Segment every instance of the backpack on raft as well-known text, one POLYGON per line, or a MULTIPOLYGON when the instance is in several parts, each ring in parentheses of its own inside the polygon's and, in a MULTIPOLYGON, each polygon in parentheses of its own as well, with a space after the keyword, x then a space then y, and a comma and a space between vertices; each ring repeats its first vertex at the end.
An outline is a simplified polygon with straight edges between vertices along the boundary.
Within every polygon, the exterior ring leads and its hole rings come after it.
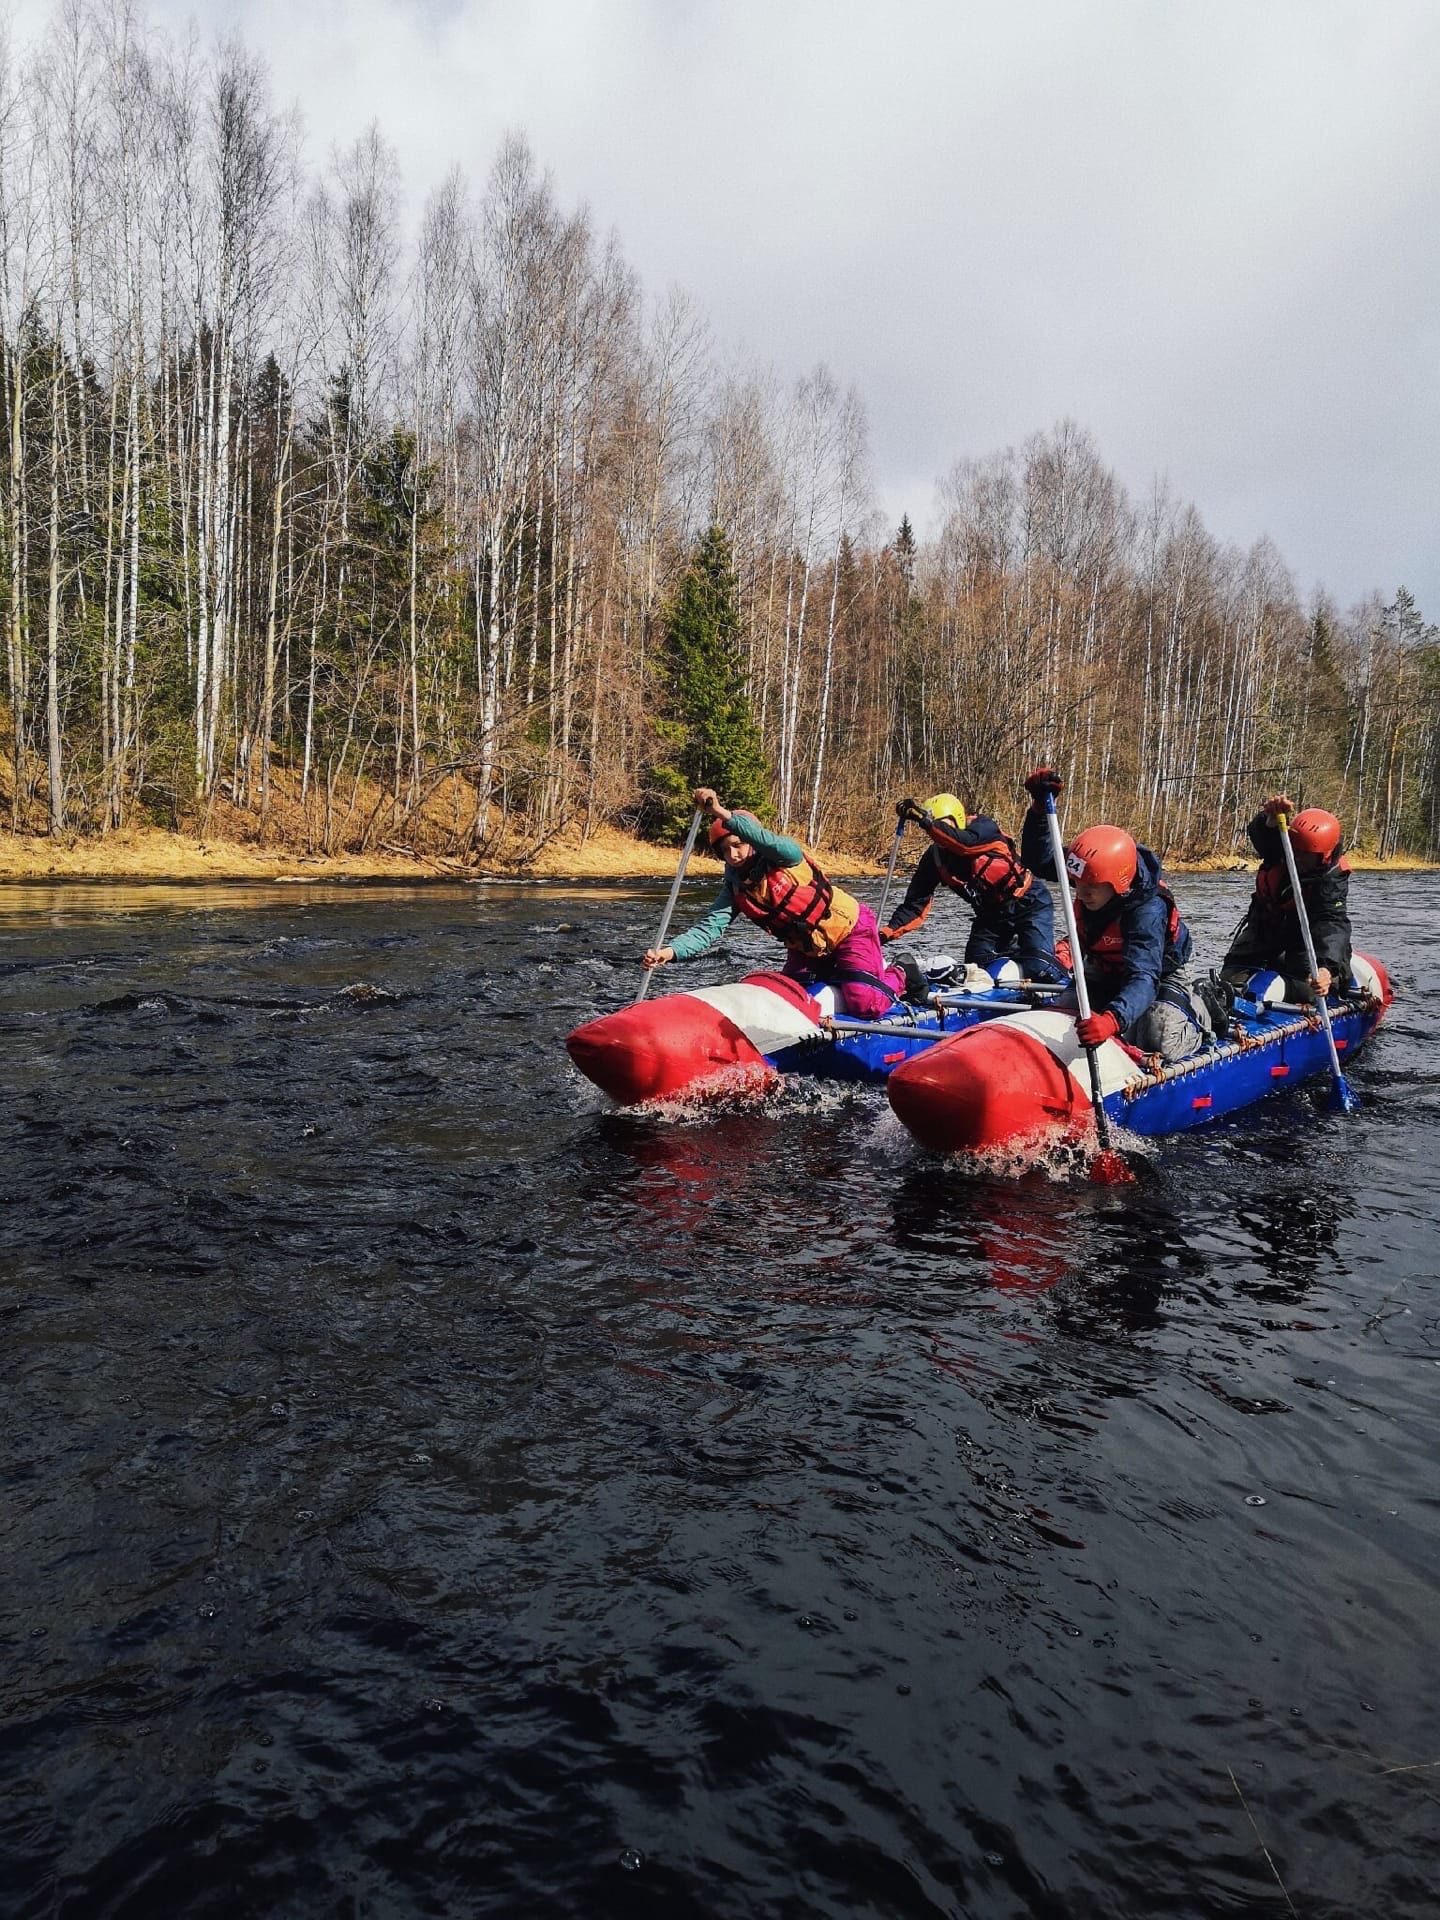
POLYGON ((1212 1031, 1216 1041, 1223 1038, 1230 1032, 1236 991, 1213 970, 1194 982, 1191 989, 1196 999, 1200 1001, 1209 1015, 1212 1031))

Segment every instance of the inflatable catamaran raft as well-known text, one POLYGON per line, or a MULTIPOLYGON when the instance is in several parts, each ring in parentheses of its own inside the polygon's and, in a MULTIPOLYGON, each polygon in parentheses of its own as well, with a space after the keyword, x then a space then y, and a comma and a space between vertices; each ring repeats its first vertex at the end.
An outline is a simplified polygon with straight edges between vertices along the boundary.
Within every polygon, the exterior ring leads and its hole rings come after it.
MULTIPOLYGON (((998 985, 987 991, 939 992, 932 1006, 900 1009, 880 1021, 859 1021, 837 1016, 830 988, 809 989, 778 972, 757 972, 738 982, 683 991, 622 1009, 576 1028, 566 1043, 573 1062, 588 1079, 624 1107, 671 1097, 761 1089, 779 1075, 798 1074, 857 1082, 885 1082, 892 1109, 921 1145, 944 1154, 1015 1148, 1084 1133, 1094 1121, 1087 1064, 1076 1035, 1074 1015, 1034 1004, 1056 990, 998 985)), ((1329 1057, 1320 1021, 1314 1010, 1244 995, 1237 1000, 1225 1040, 1171 1067, 1155 1067, 1112 1039, 1097 1049, 1102 1101, 1112 1127, 1153 1138, 1197 1127, 1329 1072, 1329 1057)), ((1394 998, 1391 983, 1379 961, 1356 954, 1350 994, 1330 1009, 1338 1056, 1348 1065, 1372 1033, 1394 998)))

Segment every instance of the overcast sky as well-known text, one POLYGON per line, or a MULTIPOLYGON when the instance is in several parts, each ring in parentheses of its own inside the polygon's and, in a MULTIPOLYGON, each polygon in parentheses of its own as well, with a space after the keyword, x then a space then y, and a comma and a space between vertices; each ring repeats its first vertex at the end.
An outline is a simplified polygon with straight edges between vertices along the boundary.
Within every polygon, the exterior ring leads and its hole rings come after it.
MULTIPOLYGON (((278 101, 301 104, 313 165, 375 118, 398 150, 413 208, 456 160, 481 185, 503 131, 522 128, 567 206, 584 199, 655 293, 679 282, 706 312, 721 350, 738 349, 790 378, 823 360, 865 397, 881 506, 933 527, 936 482, 957 457, 994 451, 1070 414, 1137 495, 1162 473, 1219 536, 1244 544, 1269 533, 1307 592, 1321 582, 1343 602, 1405 582, 1440 620, 1440 0, 533 0, 149 0, 152 19, 210 34, 235 27, 269 60, 278 101)), ((41 0, 21 0, 22 35, 49 15, 41 0)))

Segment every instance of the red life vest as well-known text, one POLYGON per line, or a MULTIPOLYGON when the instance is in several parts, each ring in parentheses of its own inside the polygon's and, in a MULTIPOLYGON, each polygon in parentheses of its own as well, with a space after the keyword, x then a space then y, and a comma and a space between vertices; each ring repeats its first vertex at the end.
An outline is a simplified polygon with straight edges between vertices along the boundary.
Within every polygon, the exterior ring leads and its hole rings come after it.
POLYGON ((1014 841, 1002 833, 988 842, 966 843, 952 838, 941 821, 927 828, 942 880, 953 890, 961 894, 977 909, 996 900, 1009 901, 1021 898, 1029 889, 1033 875, 1019 860, 1014 841))
POLYGON ((734 898, 741 912, 794 950, 818 957, 831 954, 857 926, 860 904, 851 896, 831 883, 808 853, 799 863, 784 868, 761 863, 758 858, 748 864, 760 870, 752 875, 744 872, 735 888, 734 898))
MULTIPOLYGON (((1116 899, 1096 914, 1081 910, 1076 917, 1087 977, 1114 978, 1124 972, 1126 940, 1119 921, 1126 897, 1118 894, 1116 899)), ((1167 883, 1161 879, 1155 889, 1167 906, 1166 935, 1161 978, 1172 972, 1182 963, 1179 940, 1183 924, 1178 906, 1167 883)))
MULTIPOLYGON (((1298 918, 1287 868, 1283 860, 1271 865, 1262 865, 1256 875, 1255 902, 1259 909, 1259 918, 1273 926, 1294 926, 1298 933, 1298 918)), ((1351 871, 1348 861, 1342 856, 1337 860, 1333 860, 1309 874, 1300 876, 1301 893, 1311 917, 1316 916, 1311 897, 1314 887, 1332 872, 1338 871, 1347 874, 1351 871)))

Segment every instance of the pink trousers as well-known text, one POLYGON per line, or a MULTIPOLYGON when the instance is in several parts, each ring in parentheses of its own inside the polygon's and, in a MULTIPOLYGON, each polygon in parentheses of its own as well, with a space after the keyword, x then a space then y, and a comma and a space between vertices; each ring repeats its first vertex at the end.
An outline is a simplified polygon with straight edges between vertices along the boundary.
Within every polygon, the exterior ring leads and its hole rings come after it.
POLYGON ((846 1013, 857 1018, 876 1018, 888 1012, 904 990, 905 980, 902 970, 885 963, 872 908, 861 902, 856 926, 827 960, 816 960, 802 953, 788 952, 783 972, 790 978, 834 984, 838 1006, 846 1013), (846 973, 869 975, 869 980, 845 978, 846 973))

